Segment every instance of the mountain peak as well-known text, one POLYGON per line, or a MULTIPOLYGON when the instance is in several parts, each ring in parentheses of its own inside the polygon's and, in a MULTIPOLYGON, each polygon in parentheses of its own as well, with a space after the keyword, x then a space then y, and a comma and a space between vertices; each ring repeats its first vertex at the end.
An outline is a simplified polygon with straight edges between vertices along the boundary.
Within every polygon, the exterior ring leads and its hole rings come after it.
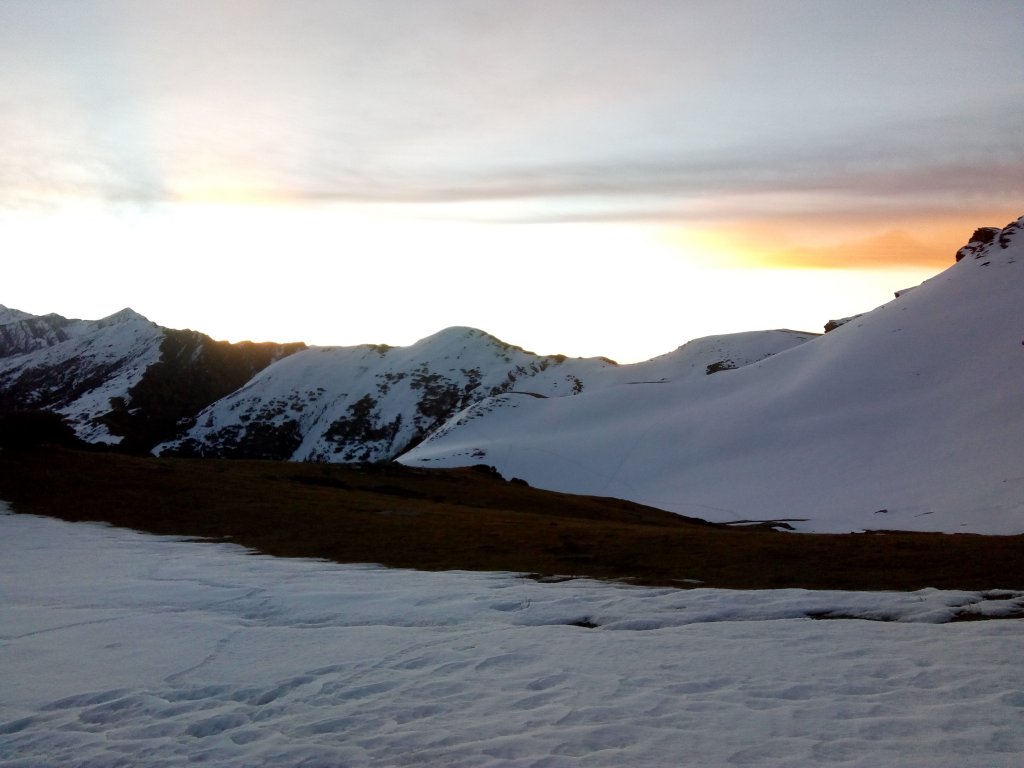
POLYGON ((130 308, 126 307, 95 322, 99 327, 103 327, 130 322, 139 322, 152 323, 149 319, 130 308))
POLYGON ((420 340, 420 342, 433 341, 442 341, 467 339, 477 337, 487 337, 490 335, 479 329, 467 326, 451 326, 443 329, 420 340))
POLYGON ((464 344, 473 340, 480 340, 484 343, 492 345, 504 350, 514 350, 533 356, 537 355, 516 345, 510 344, 480 329, 467 326, 450 326, 420 340, 414 345, 444 346, 464 344))

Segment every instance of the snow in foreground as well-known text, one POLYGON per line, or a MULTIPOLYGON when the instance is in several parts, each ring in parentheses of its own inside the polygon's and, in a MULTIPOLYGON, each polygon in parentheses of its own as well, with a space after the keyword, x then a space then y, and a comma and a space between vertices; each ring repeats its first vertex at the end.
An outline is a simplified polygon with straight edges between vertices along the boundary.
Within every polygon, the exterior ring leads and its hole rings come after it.
POLYGON ((239 547, 156 537, 98 525, 0 513, 0 765, 220 765, 671 766, 675 765, 1018 766, 1024 747, 1024 621, 940 624, 962 608, 999 616, 1024 602, 1021 593, 871 593, 651 589, 580 581, 544 585, 511 574, 423 573, 248 555, 239 547), (826 613, 889 619, 816 621, 806 616, 826 613))

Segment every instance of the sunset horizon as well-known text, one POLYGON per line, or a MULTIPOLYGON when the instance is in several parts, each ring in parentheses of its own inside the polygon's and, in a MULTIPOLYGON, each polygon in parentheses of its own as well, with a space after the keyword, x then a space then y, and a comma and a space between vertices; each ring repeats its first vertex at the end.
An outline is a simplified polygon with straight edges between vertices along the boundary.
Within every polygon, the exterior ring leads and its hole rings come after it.
POLYGON ((166 327, 191 327, 221 339, 298 340, 317 345, 408 344, 443 327, 466 324, 543 353, 642 361, 701 336, 778 327, 817 331, 831 318, 866 311, 944 269, 977 226, 1005 226, 1024 206, 1024 150, 1020 143, 1023 57, 1016 4, 904 3, 661 5, 641 10, 623 2, 518 3, 516 11, 459 0, 419 4, 306 3, 300 8, 229 1, 182 4, 44 1, 0 6, 0 62, 8 74, 0 88, 0 243, 8 270, 0 303, 30 312, 96 318, 128 305, 166 327))

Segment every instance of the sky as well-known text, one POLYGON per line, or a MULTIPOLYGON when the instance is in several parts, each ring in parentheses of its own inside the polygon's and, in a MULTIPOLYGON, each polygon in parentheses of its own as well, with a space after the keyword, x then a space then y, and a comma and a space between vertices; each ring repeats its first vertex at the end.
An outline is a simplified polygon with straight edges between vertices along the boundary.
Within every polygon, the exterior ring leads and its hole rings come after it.
POLYGON ((217 339, 406 344, 452 325, 474 326, 539 353, 641 361, 704 335, 780 327, 819 331, 827 320, 871 309, 945 268, 976 226, 1002 226, 1024 213, 1024 31, 1019 0, 799 0, 692 2, 660 0, 294 0, 0 0, 0 304, 38 314, 98 318, 129 306, 164 326, 202 330, 217 339))

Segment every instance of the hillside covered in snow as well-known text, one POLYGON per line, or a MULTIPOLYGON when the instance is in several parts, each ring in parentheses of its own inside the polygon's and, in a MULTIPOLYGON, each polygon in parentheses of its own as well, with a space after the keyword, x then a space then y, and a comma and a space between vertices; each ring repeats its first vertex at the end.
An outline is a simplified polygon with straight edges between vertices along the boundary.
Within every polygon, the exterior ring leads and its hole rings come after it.
POLYGON ((570 396, 637 382, 663 382, 754 362, 813 338, 814 334, 785 331, 766 331, 703 339, 647 362, 621 366, 606 358, 586 359, 536 355, 474 328, 450 327, 407 347, 368 344, 349 347, 308 347, 298 344, 221 343, 195 331, 162 328, 129 308, 97 321, 69 319, 56 315, 36 316, 2 306, 0 310, 0 411, 47 410, 62 414, 84 441, 117 445, 127 450, 175 456, 279 459, 338 462, 389 461, 413 447, 462 410, 486 398, 505 393, 538 398, 570 396))
POLYGON ((252 457, 334 462, 384 461, 396 458, 434 432, 456 414, 485 399, 504 394, 516 400, 573 397, 627 385, 705 376, 709 365, 734 366, 756 361, 806 341, 814 335, 775 330, 701 340, 644 363, 621 366, 605 358, 572 358, 536 355, 473 328, 453 327, 406 347, 367 345, 351 347, 312 347, 282 360, 260 372, 248 385, 206 408, 183 438, 158 446, 156 452, 165 455, 252 457))
POLYGON ((707 376, 684 376, 585 393, 579 398, 492 397, 462 413, 400 461, 413 466, 448 466, 482 461, 546 489, 620 497, 697 517, 724 522, 778 520, 804 531, 839 532, 886 529, 1012 534, 1024 532, 1024 408, 1021 404, 1024 354, 1024 219, 1002 228, 979 229, 950 268, 885 305, 845 322, 829 333, 762 360, 707 376))

